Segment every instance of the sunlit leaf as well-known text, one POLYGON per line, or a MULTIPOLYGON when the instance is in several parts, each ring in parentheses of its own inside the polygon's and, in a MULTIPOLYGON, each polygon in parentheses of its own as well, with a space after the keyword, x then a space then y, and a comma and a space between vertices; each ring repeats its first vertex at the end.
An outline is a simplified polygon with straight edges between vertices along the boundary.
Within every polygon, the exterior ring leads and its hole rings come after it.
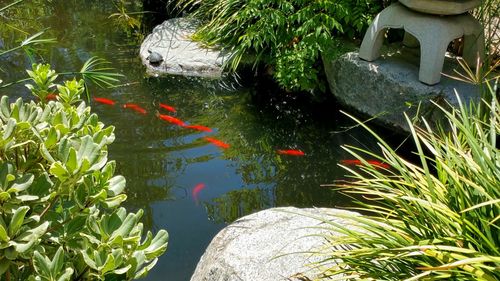
POLYGON ((22 206, 14 210, 9 226, 9 236, 11 237, 15 236, 23 223, 26 214, 30 208, 27 206, 22 206))

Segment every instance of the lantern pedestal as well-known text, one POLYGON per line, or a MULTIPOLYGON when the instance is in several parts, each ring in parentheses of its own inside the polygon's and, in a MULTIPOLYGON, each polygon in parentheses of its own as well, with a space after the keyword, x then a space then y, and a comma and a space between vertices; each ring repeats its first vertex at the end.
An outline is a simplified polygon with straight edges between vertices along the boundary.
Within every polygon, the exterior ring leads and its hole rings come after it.
POLYGON ((389 28, 403 29, 417 39, 420 44, 420 57, 419 80, 425 84, 432 85, 439 83, 445 55, 448 44, 453 40, 464 36, 464 53, 463 58, 470 66, 475 66, 478 59, 480 60, 483 53, 484 44, 483 27, 475 18, 468 14, 444 16, 422 13, 414 11, 406 7, 399 3, 394 3, 385 9, 375 17, 365 35, 360 48, 359 57, 364 60, 369 61, 376 60, 380 55, 380 49, 384 40, 385 30, 389 28))

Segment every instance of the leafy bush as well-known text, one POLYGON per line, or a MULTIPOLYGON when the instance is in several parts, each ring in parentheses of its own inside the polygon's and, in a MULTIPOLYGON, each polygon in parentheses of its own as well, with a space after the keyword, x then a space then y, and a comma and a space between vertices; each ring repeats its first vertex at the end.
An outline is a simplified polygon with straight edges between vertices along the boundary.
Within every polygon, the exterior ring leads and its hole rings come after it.
POLYGON ((168 233, 162 229, 154 236, 148 231, 144 236, 143 226, 139 221, 144 212, 129 213, 119 205, 127 199, 123 192, 126 183, 124 176, 114 175, 116 162, 107 160, 107 146, 114 141, 114 126, 105 127, 83 102, 73 107, 83 91, 83 82, 74 80, 61 85, 55 84, 54 73, 46 66, 35 65, 30 75, 36 83, 28 87, 44 102, 23 102, 20 98, 10 105, 8 96, 3 96, 0 101, 0 274, 0 280, 86 280, 135 279, 145 276, 167 247, 168 233), (58 102, 51 101, 45 103, 43 97, 58 88, 58 102))
POLYGON ((250 56, 255 63, 263 62, 275 68, 274 76, 280 85, 285 88, 295 90, 311 90, 318 87, 318 78, 322 70, 318 55, 326 48, 334 44, 334 38, 343 35, 351 37, 359 36, 368 24, 373 15, 381 9, 380 1, 370 0, 321 0, 317 1, 305 0, 182 0, 177 4, 186 8, 196 4, 200 5, 192 15, 204 21, 194 36, 194 38, 211 46, 220 46, 233 54, 228 63, 230 69, 235 70, 244 58, 250 56))
POLYGON ((493 100, 482 104, 489 112, 485 119, 484 110, 460 104, 459 108, 447 109, 440 107, 449 121, 449 130, 432 129, 426 122, 423 128, 413 126, 409 123, 420 161, 417 166, 402 157, 374 132, 369 130, 380 142, 384 157, 380 157, 367 151, 354 147, 344 148, 365 164, 360 170, 347 168, 354 181, 339 186, 349 193, 360 194, 370 200, 360 203, 360 209, 369 214, 357 217, 346 217, 355 229, 325 221, 333 231, 343 234, 339 237, 328 237, 330 247, 327 253, 330 261, 335 260, 339 262, 325 271, 326 276, 346 274, 345 280, 417 280, 421 279, 430 280, 442 279, 451 280, 500 280, 500 154, 498 139, 500 132, 500 111, 494 90, 489 87, 493 100), (368 155, 390 164, 389 169, 372 166, 364 160, 362 155, 368 155))

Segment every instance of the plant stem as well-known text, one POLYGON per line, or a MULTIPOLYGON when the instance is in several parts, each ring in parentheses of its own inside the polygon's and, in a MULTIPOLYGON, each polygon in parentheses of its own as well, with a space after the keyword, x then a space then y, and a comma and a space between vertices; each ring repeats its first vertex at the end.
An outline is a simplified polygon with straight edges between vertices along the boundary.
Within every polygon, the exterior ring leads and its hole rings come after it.
POLYGON ((16 147, 15 151, 15 155, 16 169, 20 168, 19 167, 18 154, 18 150, 16 147))
POLYGON ((40 215, 40 217, 41 219, 52 206, 54 202, 58 200, 59 195, 57 195, 54 197, 54 201, 53 199, 42 212, 40 215))
POLYGON ((77 277, 75 280, 76 281, 80 280, 83 276, 89 269, 88 265, 77 277))
POLYGON ((0 90, 2 88, 8 87, 12 85, 13 85, 27 81, 32 80, 32 78, 23 78, 25 79, 21 79, 14 82, 9 82, 11 83, 4 84, 0 86, 0 90))
POLYGON ((0 8, 0 12, 1 12, 21 2, 25 0, 19 0, 17 1, 12 3, 2 8, 0 8))
POLYGON ((20 45, 22 46, 17 46, 13 48, 0 53, 0 56, 7 54, 11 52, 13 52, 17 50, 22 48, 24 46, 20 45))
POLYGON ((29 166, 25 167, 26 168, 22 171, 26 172, 30 171, 28 170, 30 169, 34 166, 39 163, 41 163, 42 159, 43 161, 44 159, 43 157, 39 157, 37 160, 32 162, 29 166))
MULTIPOLYGON (((74 218, 72 217, 70 217, 68 218, 61 223, 56 226, 54 226, 48 229, 47 232, 52 232, 50 231, 56 230, 61 226, 67 223, 72 219, 74 218)), ((89 201, 85 204, 84 208, 80 208, 79 212, 83 211, 84 210, 89 207, 90 201, 89 201)))

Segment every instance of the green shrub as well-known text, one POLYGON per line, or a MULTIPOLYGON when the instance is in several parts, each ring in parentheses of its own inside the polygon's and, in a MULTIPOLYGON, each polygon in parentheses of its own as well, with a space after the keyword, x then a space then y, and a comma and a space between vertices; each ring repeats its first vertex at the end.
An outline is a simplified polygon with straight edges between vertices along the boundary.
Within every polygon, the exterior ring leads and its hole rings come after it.
POLYGON ((20 99, 10 104, 8 96, 2 96, 0 103, 0 280, 128 280, 144 277, 167 247, 168 233, 162 229, 154 236, 148 231, 144 236, 143 226, 139 221, 144 211, 129 213, 119 205, 127 198, 123 191, 126 185, 124 176, 114 175, 116 162, 107 160, 107 146, 114 141, 113 126, 105 127, 83 102, 77 106, 73 106, 83 91, 83 83, 75 80, 59 85, 54 83, 54 74, 48 67, 35 65, 30 75, 36 83, 29 87, 35 95, 42 97, 57 88, 59 92, 59 101, 46 103, 24 102, 20 99))
MULTIPOLYGON (((449 121, 449 130, 432 129, 426 122, 424 127, 416 127, 408 120, 420 161, 417 166, 401 156, 374 132, 369 130, 379 140, 383 157, 355 147, 344 148, 365 164, 359 169, 346 168, 352 177, 352 182, 338 186, 347 192, 364 196, 368 201, 358 202, 366 215, 346 218, 355 229, 326 221, 329 228, 342 235, 329 237, 328 261, 337 260, 337 264, 329 267, 325 272, 325 276, 338 276, 346 273, 345 280, 434 280, 438 279, 453 280, 500 280, 500 153, 498 139, 500 132, 500 110, 494 96, 491 102, 482 104, 489 112, 485 119, 484 110, 477 110, 477 106, 462 105, 458 108, 449 109, 441 108, 449 121), (390 165, 389 169, 372 166, 363 159, 366 154, 390 165)), ((495 91, 489 88, 493 96, 495 91)))
POLYGON ((380 1, 370 0, 322 0, 316 1, 304 0, 181 0, 178 5, 187 7, 193 4, 199 5, 192 16, 203 21, 193 38, 211 46, 220 46, 233 54, 228 63, 230 69, 234 71, 245 57, 250 57, 249 61, 256 63, 262 62, 274 68, 274 77, 283 88, 295 90, 311 90, 323 85, 318 82, 319 76, 322 72, 319 56, 322 51, 334 44, 334 38, 344 35, 350 37, 359 37, 367 26, 373 15, 381 9, 380 1))

